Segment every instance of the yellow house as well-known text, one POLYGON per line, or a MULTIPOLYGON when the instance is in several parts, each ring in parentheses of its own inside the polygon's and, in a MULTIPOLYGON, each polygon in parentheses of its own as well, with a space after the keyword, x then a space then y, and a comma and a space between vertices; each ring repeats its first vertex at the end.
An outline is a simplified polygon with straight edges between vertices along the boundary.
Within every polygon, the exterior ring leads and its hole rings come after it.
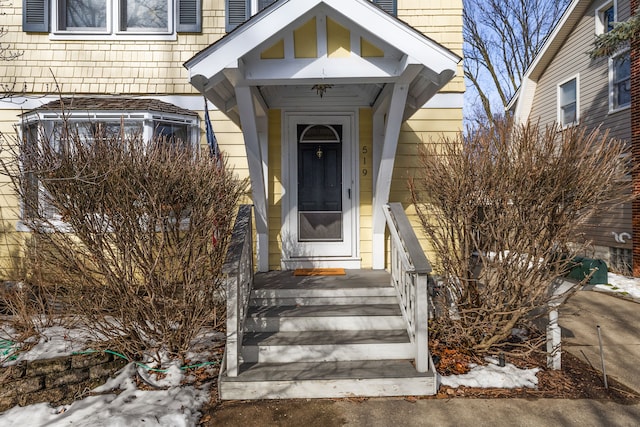
MULTIPOLYGON (((204 142, 202 118, 206 97, 219 145, 239 174, 250 178, 256 237, 257 272, 326 267, 356 272, 329 286, 362 287, 366 281, 390 280, 375 273, 395 264, 388 240, 390 221, 402 229, 404 210, 410 212, 407 184, 420 143, 434 143, 462 128, 462 1, 369 0, 135 0, 25 0, 6 11, 8 34, 2 39, 21 55, 3 67, 3 80, 16 84, 12 93, 0 102, 0 132, 11 134, 15 125, 27 126, 37 120, 53 132, 60 116, 56 109, 57 91, 69 101, 72 119, 116 123, 122 118, 150 136, 159 125, 185 138, 204 142), (405 208, 390 207, 389 202, 400 202, 405 208)), ((391 323, 368 327, 371 336, 390 336, 387 344, 369 340, 359 351, 339 337, 344 352, 336 351, 336 343, 322 347, 323 357, 307 357, 313 351, 301 344, 283 356, 273 356, 273 363, 310 363, 373 360, 415 359, 420 373, 374 381, 360 390, 345 380, 332 393, 318 385, 297 387, 283 379, 277 392, 261 383, 260 392, 239 388, 222 388, 224 398, 313 397, 354 394, 383 395, 436 392, 434 374, 426 346, 426 331, 408 319, 402 333, 413 343, 394 351, 398 338, 389 332, 399 328, 391 323), (377 359, 362 354, 378 351, 388 344, 389 352, 377 359), (396 386, 417 377, 416 388, 396 386)), ((242 342, 251 334, 266 331, 245 329, 246 308, 237 303, 227 311, 240 313, 240 322, 228 327, 227 384, 237 384, 243 370, 241 363, 268 362, 270 349, 242 342)), ((4 185, 2 204, 3 220, 21 232, 19 202, 4 185)), ((423 289, 409 296, 399 292, 403 316, 426 316, 426 311, 415 314, 413 298, 426 299, 426 281, 423 289)), ((367 334, 339 318, 333 329, 349 330, 352 338, 367 334)), ((397 296, 364 293, 356 297, 380 298, 379 313, 397 296)), ((315 340, 309 331, 291 330, 311 342, 315 340)), ((266 293, 263 300, 282 297, 266 293)), ((328 299, 324 305, 342 304, 328 299)), ((364 371, 381 370, 368 366, 364 371)))

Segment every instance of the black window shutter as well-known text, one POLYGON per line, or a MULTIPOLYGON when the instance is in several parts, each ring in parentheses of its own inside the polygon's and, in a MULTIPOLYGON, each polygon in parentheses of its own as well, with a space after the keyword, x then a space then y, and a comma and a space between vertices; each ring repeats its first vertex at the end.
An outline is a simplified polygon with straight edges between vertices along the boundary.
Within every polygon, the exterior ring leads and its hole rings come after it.
POLYGON ((197 33, 202 32, 202 0, 177 0, 177 12, 178 16, 177 23, 177 32, 186 32, 197 33))
POLYGON ((229 32, 245 21, 250 17, 250 0, 226 0, 226 15, 225 19, 226 31, 229 32))
POLYGON ((49 32, 49 0, 23 0, 23 31, 28 32, 49 32))
POLYGON ((371 0, 377 5, 388 13, 393 15, 396 16, 397 14, 397 0, 371 0))

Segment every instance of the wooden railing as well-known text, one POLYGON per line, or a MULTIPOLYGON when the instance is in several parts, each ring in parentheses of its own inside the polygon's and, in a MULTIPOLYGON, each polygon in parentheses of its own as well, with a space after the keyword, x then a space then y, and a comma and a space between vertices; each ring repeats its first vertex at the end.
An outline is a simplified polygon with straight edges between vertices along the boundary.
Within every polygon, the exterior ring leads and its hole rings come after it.
POLYGON ((430 367, 430 358, 428 350, 428 300, 427 285, 428 275, 432 270, 431 266, 400 203, 391 203, 383 207, 391 239, 391 280, 399 295, 402 312, 407 324, 407 330, 415 349, 415 364, 418 372, 427 372, 430 367))
POLYGON ((238 212, 233 230, 231 239, 222 270, 225 279, 227 306, 227 329, 226 362, 227 376, 234 377, 238 375, 239 360, 241 352, 244 322, 247 314, 249 298, 252 289, 254 272, 253 261, 252 214, 252 205, 241 205, 238 212))

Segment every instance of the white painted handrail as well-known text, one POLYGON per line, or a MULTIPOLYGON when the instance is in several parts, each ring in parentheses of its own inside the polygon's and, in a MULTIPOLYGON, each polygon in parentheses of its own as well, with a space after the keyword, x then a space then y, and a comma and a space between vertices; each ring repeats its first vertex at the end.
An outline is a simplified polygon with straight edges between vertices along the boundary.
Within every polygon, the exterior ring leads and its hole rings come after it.
POLYGON ((431 266, 400 203, 390 203, 383 207, 384 213, 391 238, 391 281, 398 293, 409 336, 415 348, 415 364, 418 372, 425 372, 429 371, 430 358, 428 348, 428 300, 427 285, 428 275, 432 270, 431 266))
POLYGON ((254 272, 253 261, 252 214, 252 205, 241 205, 238 212, 232 233, 231 239, 222 270, 225 279, 227 303, 227 333, 226 362, 227 376, 234 377, 238 375, 244 324, 248 308, 249 297, 252 289, 254 272))

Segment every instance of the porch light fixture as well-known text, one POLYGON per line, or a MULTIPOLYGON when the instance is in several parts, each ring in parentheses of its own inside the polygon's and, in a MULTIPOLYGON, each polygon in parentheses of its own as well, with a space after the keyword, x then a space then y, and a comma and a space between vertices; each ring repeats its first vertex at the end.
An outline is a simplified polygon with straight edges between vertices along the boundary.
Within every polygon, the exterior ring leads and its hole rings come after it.
POLYGON ((327 90, 328 89, 332 88, 334 86, 331 84, 315 84, 312 88, 312 90, 316 90, 316 93, 322 98, 324 94, 327 90))
POLYGON ((321 159, 323 155, 323 151, 321 146, 319 145, 315 153, 318 159, 321 159))

